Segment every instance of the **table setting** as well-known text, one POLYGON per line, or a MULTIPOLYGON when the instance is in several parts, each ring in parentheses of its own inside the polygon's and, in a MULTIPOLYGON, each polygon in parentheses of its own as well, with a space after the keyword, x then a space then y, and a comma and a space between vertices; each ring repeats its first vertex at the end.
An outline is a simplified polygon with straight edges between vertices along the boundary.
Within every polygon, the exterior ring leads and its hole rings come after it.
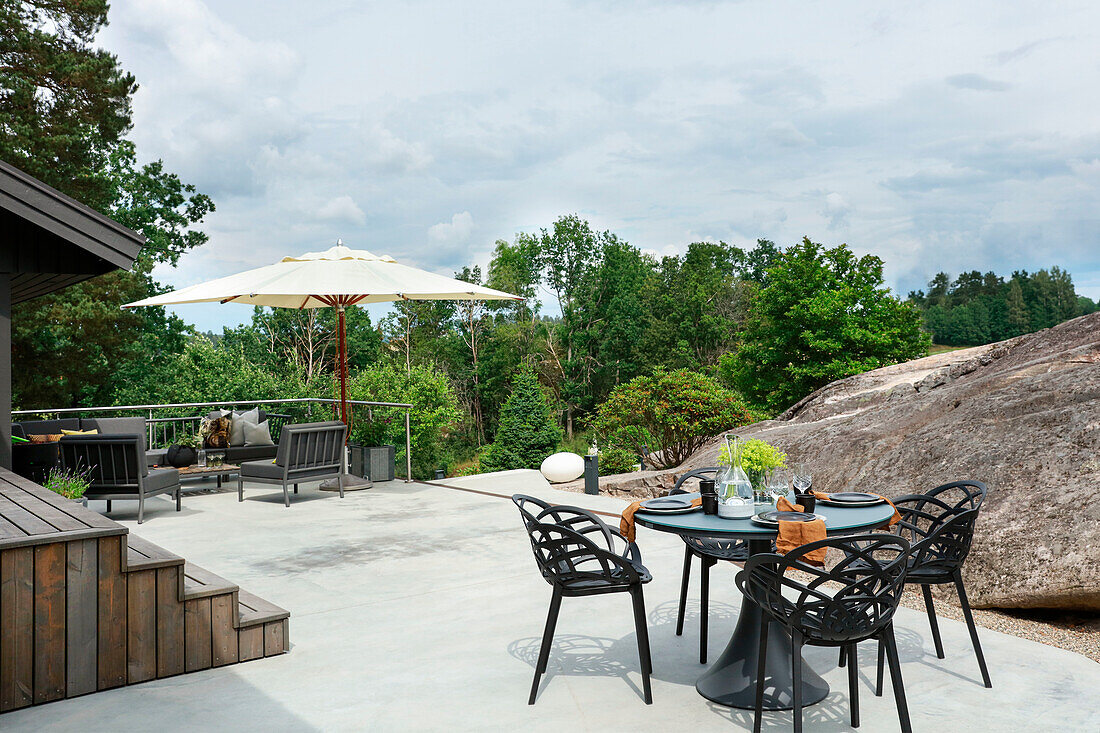
MULTIPOLYGON (((748 543, 749 556, 772 552, 783 554, 831 535, 858 533, 894 524, 900 517, 888 499, 875 493, 844 489, 825 491, 814 489, 812 469, 806 463, 787 464, 787 455, 762 441, 727 436, 715 478, 699 479, 699 491, 635 501, 623 513, 619 527, 628 540, 634 541, 637 525, 687 538, 740 539, 748 543)), ((746 671, 755 669, 763 620, 759 606, 744 599, 734 631, 723 653, 700 677, 695 686, 702 696, 721 705, 746 709, 754 708, 754 676, 746 671)), ((791 638, 769 620, 769 644, 776 644, 775 654, 769 655, 769 666, 790 666, 791 638)), ((803 664, 802 704, 811 704, 825 698, 829 689, 827 683, 803 664)), ((807 553, 802 560, 824 566, 824 548, 807 553)), ((775 680, 791 680, 785 670, 776 668, 775 680)), ((775 709, 790 707, 776 703, 775 709)))

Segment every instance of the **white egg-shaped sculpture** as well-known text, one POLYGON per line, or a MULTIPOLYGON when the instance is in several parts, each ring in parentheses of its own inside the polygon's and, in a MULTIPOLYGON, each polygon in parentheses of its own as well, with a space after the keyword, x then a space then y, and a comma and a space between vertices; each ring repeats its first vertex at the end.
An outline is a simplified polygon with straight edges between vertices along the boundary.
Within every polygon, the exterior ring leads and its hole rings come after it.
POLYGON ((584 461, 581 456, 570 452, 560 452, 548 456, 541 464, 540 471, 547 480, 552 483, 560 483, 572 481, 583 475, 584 471, 584 461))

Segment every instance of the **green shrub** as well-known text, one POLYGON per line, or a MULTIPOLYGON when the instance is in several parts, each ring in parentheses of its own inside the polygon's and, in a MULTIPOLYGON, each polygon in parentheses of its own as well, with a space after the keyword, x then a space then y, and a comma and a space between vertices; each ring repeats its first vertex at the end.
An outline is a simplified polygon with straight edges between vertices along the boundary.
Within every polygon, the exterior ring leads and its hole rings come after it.
POLYGON ((534 372, 525 366, 514 376, 511 393, 501 410, 497 431, 493 442, 482 454, 480 462, 483 472, 526 468, 538 469, 542 461, 556 450, 562 436, 560 429, 534 372))
POLYGON ((752 417, 736 393, 723 387, 711 377, 684 369, 673 371, 658 369, 652 375, 638 377, 615 388, 607 400, 597 410, 593 425, 609 446, 622 447, 638 453, 650 452, 658 468, 669 468, 679 465, 703 445, 708 438, 752 421, 752 417))
MULTIPOLYGON (((409 372, 403 365, 382 364, 361 369, 352 375, 349 384, 349 399, 382 402, 408 403, 413 405, 410 414, 410 430, 412 450, 412 473, 414 478, 430 479, 437 467, 449 468, 454 460, 451 437, 462 416, 457 399, 444 373, 427 366, 413 366, 409 372)), ((355 408, 351 440, 367 445, 394 444, 396 449, 398 475, 404 475, 405 457, 404 411, 398 408, 377 408, 373 410, 373 420, 369 420, 366 408, 355 408)))
POLYGON ((638 462, 637 454, 628 449, 620 447, 610 447, 600 451, 598 465, 600 476, 632 472, 635 468, 638 462))

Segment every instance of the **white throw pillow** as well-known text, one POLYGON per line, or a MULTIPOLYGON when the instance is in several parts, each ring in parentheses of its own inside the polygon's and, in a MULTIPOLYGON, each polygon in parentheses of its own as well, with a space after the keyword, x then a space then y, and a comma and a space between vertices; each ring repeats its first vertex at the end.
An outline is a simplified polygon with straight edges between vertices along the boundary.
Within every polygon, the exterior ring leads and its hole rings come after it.
POLYGON ((245 424, 250 423, 254 426, 260 422, 258 407, 244 412, 233 411, 230 428, 229 442, 230 446, 243 446, 246 442, 244 430, 245 424))
POLYGON ((274 443, 270 434, 270 428, 268 420, 257 423, 243 422, 244 442, 244 446, 273 446, 274 443))

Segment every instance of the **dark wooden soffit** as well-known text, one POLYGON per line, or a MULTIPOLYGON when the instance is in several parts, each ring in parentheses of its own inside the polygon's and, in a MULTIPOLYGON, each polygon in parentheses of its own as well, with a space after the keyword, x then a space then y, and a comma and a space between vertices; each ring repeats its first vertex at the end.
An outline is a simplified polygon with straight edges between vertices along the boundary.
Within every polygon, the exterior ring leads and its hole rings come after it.
POLYGON ((11 274, 12 302, 16 303, 59 290, 81 281, 113 270, 130 268, 145 242, 144 237, 50 187, 11 165, 0 161, 0 271, 11 274))

